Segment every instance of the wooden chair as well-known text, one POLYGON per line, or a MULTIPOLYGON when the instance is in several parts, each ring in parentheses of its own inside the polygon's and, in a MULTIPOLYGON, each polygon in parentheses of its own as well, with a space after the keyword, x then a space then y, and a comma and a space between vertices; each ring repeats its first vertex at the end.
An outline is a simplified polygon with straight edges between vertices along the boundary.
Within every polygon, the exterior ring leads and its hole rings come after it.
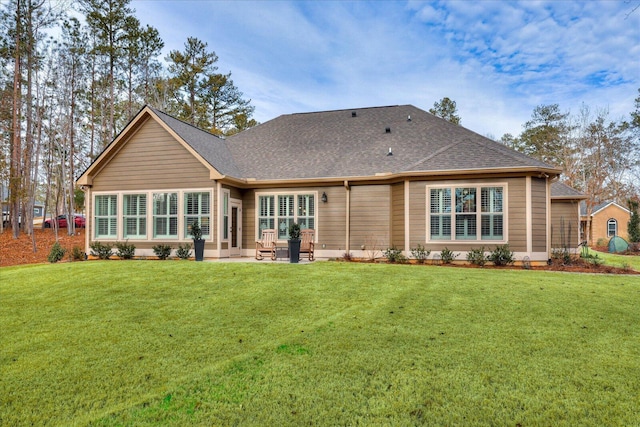
POLYGON ((272 260, 276 260, 276 229, 264 229, 262 232, 261 240, 256 241, 256 260, 261 260, 264 258, 263 255, 265 253, 269 253, 272 260))
POLYGON ((301 232, 301 237, 300 254, 307 253, 309 261, 314 261, 314 244, 315 230, 311 229, 302 229, 301 232))

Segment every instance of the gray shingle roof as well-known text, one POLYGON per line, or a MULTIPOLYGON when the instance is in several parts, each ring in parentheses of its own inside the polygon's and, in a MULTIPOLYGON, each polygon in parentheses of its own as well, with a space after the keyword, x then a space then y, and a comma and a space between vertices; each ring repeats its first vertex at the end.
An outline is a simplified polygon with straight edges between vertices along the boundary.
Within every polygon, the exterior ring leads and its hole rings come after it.
POLYGON ((228 175, 234 177, 242 177, 242 173, 237 166, 229 149, 227 141, 214 135, 173 117, 159 110, 150 107, 151 110, 212 166, 219 172, 224 175, 228 175))
POLYGON ((577 198, 586 197, 582 193, 567 185, 561 182, 557 181, 551 184, 551 197, 556 198, 577 198))
POLYGON ((284 115, 228 138, 227 146, 243 178, 270 179, 293 179, 365 176, 372 176, 378 173, 390 173, 498 168, 531 168, 556 169, 551 166, 522 154, 460 126, 455 125, 411 105, 353 109, 284 115), (390 148, 393 156, 387 155, 390 148))

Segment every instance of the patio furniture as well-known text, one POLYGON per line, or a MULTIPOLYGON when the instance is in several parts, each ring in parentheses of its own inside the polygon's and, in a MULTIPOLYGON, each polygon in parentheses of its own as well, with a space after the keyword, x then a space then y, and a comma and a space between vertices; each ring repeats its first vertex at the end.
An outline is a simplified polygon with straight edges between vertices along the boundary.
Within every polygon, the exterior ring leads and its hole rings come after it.
POLYGON ((300 254, 307 253, 309 261, 314 261, 314 246, 315 230, 311 229, 302 229, 301 232, 301 237, 300 254))
POLYGON ((258 260, 262 260, 264 258, 263 254, 268 253, 272 260, 276 260, 276 229, 264 229, 262 232, 261 239, 256 241, 256 254, 255 258, 258 260))

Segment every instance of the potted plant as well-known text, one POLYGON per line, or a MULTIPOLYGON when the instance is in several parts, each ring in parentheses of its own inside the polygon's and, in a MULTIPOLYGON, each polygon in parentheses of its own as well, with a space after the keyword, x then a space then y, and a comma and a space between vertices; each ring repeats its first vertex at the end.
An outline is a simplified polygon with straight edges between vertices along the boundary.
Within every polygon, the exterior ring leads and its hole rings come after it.
POLYGON ((299 263, 300 247, 301 242, 300 237, 301 233, 299 224, 294 222, 290 225, 289 230, 289 239, 288 243, 289 247, 289 253, 290 263, 299 263))
POLYGON ((202 230, 197 220, 191 224, 190 233, 193 239, 194 244, 195 256, 195 261, 203 261, 205 241, 202 238, 202 230))

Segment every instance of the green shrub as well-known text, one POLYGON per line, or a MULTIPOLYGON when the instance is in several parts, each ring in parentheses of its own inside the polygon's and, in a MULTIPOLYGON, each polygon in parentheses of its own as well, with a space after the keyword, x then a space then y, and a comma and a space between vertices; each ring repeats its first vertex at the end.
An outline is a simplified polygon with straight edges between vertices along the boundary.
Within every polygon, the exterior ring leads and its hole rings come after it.
POLYGON ((412 249, 411 250, 412 255, 416 260, 418 264, 424 264, 431 252, 430 250, 426 250, 420 243, 416 248, 412 249))
POLYGON ((192 248, 191 244, 187 243, 183 246, 179 245, 177 250, 176 251, 176 256, 181 259, 185 260, 190 258, 191 254, 191 248, 192 248))
POLYGON ((161 260, 165 260, 170 256, 172 248, 170 245, 157 245, 152 248, 155 255, 161 260))
POLYGON ((445 264, 451 264, 455 258, 457 258, 459 254, 454 254, 451 250, 446 247, 440 253, 442 263, 445 264))
POLYGON ((113 254, 112 250, 113 246, 109 244, 103 244, 97 241, 90 244, 91 254, 93 256, 95 256, 102 260, 108 260, 113 254))
POLYGON ((606 239, 604 238, 599 238, 596 243, 596 246, 601 247, 607 246, 608 244, 606 239))
POLYGON ((568 250, 565 248, 552 248, 552 252, 551 257, 554 260, 558 261, 562 264, 565 265, 569 265, 572 263, 572 259, 570 254, 568 250))
POLYGON ((84 249, 78 246, 74 246, 71 253, 71 257, 73 261, 82 261, 86 259, 86 254, 84 251, 84 249))
POLYGON ((135 253, 135 245, 131 244, 128 244, 128 241, 123 243, 119 242, 118 241, 115 245, 117 249, 116 254, 119 258, 124 259, 131 259, 134 257, 135 253))
POLYGON ((472 264, 480 266, 484 266, 488 260, 488 258, 485 254, 485 250, 484 246, 480 247, 482 248, 472 249, 467 253, 467 260, 472 264))
POLYGON ((514 252, 509 249, 509 244, 500 245, 495 248, 488 257, 488 260, 492 262, 496 266, 504 266, 508 265, 513 264, 515 260, 514 256, 514 252))
POLYGON ((402 254, 402 250, 397 248, 394 246, 390 248, 389 248, 383 252, 385 256, 385 257, 389 263, 405 263, 407 262, 407 258, 402 254))
POLYGON ((53 246, 52 246, 47 258, 50 263, 55 263, 63 259, 64 256, 66 252, 66 249, 61 246, 60 243, 56 241, 53 246))

